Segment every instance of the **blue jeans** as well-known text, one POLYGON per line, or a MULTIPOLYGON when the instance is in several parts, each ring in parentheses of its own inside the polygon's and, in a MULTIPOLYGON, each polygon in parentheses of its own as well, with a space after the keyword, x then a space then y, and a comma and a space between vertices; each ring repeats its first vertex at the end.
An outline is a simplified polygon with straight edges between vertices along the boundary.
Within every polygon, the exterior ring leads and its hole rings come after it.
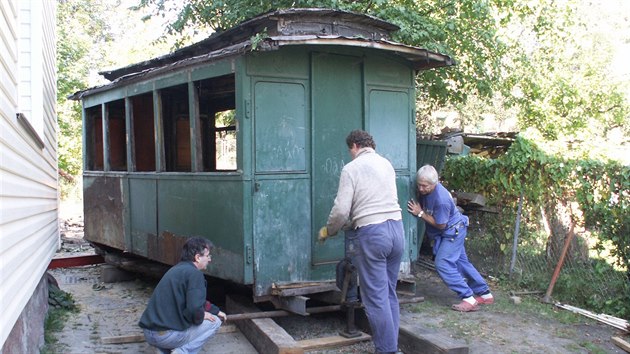
POLYGON ((435 260, 435 264, 437 272, 446 285, 462 299, 477 294, 481 294, 489 290, 487 283, 472 264, 467 257, 464 243, 467 232, 467 226, 458 226, 458 233, 453 236, 436 238, 434 248, 435 260))
POLYGON ((183 331, 170 330, 156 331, 144 329, 145 338, 147 343, 157 348, 163 353, 168 354, 173 349, 178 349, 184 353, 196 354, 210 337, 215 334, 221 325, 221 320, 215 316, 215 321, 204 320, 199 326, 194 325, 183 331))
POLYGON ((372 332, 373 341, 377 352, 398 352, 398 340, 400 309, 396 292, 397 280, 404 248, 404 234, 402 221, 389 220, 380 224, 368 225, 352 231, 346 231, 346 256, 350 258, 358 270, 361 300, 365 308, 372 332))

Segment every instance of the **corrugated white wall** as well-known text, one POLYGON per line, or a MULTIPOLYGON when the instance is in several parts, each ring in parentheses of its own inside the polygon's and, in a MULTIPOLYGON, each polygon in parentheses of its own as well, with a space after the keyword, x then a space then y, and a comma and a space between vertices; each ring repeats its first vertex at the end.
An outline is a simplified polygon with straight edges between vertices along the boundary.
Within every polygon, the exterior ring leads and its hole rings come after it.
POLYGON ((0 349, 5 342, 16 320, 29 300, 59 245, 58 204, 56 97, 56 22, 55 18, 56 0, 0 0, 0 307, 0 349), (23 113, 43 143, 43 149, 38 145, 37 140, 16 118, 16 113, 23 113))

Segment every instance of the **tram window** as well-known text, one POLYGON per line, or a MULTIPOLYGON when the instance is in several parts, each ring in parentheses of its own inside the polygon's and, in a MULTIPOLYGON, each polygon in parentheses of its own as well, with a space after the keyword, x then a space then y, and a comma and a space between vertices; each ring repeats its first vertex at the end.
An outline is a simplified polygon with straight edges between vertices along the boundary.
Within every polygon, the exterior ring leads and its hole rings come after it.
POLYGON ((161 90, 163 121, 164 147, 166 167, 166 171, 175 171, 182 172, 191 171, 190 120, 189 113, 188 88, 186 84, 167 88, 161 90))
POLYGON ((127 169, 126 152, 126 134, 125 109, 124 100, 117 100, 106 104, 106 109, 108 113, 108 140, 110 168, 114 171, 124 171, 127 169))
POLYGON ((201 135, 203 158, 203 170, 211 172, 222 171, 233 171, 237 169, 236 136, 235 93, 235 76, 231 74, 195 82, 195 86, 198 91, 201 122, 201 135))
POLYGON ((101 171, 104 169, 103 160, 103 142, 102 119, 102 113, 101 106, 96 106, 85 109, 86 139, 85 143, 86 153, 86 165, 84 169, 94 171, 101 171))
POLYGON ((133 132, 135 155, 135 163, 136 171, 142 172, 155 171, 155 154, 154 123, 153 96, 152 92, 132 97, 131 102, 133 109, 133 132))
POLYGON ((218 112, 215 116, 216 140, 215 138, 216 150, 216 170, 236 170, 236 132, 235 128, 236 124, 235 115, 235 110, 230 110, 228 111, 218 112))

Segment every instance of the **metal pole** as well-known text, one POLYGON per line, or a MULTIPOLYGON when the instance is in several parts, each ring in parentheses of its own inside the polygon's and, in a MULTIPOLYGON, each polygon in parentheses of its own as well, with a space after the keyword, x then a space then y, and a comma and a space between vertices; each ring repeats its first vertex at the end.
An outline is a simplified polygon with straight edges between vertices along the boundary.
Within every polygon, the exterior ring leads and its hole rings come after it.
POLYGON ((569 233, 566 237, 564 246, 559 260, 556 266, 551 280, 548 288, 542 300, 543 302, 547 303, 551 303, 551 295, 561 269, 563 266, 565 258, 569 248, 571 242, 574 236, 574 224, 572 220, 570 228, 569 233))
MULTIPOLYGON (((270 310, 272 311, 255 312, 236 314, 227 314, 227 321, 235 321, 251 319, 266 318, 281 317, 290 316, 295 314, 285 310, 270 310)), ((307 308, 306 312, 309 314, 313 314, 337 311, 344 310, 344 305, 326 305, 328 306, 323 306, 307 308)), ((414 297, 410 298, 403 298, 399 299, 399 304, 406 304, 422 302, 424 301, 424 297, 414 297)), ((364 308, 360 302, 356 304, 353 304, 354 308, 364 308)))
POLYGON ((522 207, 524 194, 522 189, 519 199, 516 218, 514 233, 513 241, 512 256, 509 272, 509 277, 512 278, 516 260, 517 249, 519 232, 520 228, 520 223, 522 211, 522 207))

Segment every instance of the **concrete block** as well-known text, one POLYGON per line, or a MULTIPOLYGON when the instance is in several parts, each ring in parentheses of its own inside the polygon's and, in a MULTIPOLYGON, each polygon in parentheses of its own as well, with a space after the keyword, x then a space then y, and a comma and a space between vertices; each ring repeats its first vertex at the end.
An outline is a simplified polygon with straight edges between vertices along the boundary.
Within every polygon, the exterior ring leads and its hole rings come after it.
POLYGON ((106 283, 111 283, 128 281, 136 279, 136 274, 131 272, 126 271, 114 266, 110 265, 103 265, 101 268, 101 282, 106 283))

